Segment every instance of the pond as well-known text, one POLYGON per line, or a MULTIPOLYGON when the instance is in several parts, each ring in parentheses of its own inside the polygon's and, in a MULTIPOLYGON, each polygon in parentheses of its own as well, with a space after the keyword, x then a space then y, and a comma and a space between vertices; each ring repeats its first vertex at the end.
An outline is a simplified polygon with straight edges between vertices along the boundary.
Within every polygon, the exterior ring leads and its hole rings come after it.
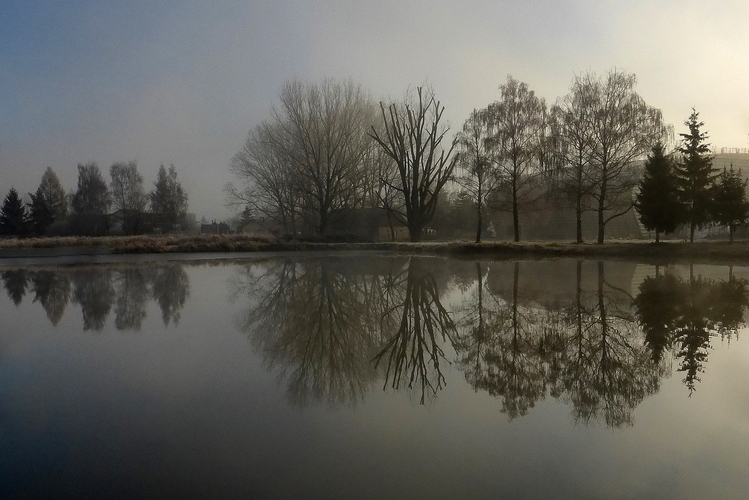
POLYGON ((618 498, 745 498, 749 485, 749 341, 744 336, 749 295, 749 267, 706 265, 654 265, 586 260, 477 261, 403 255, 306 253, 203 260, 129 260, 54 266, 44 259, 27 266, 8 259, 0 264, 0 416, 0 498, 618 498))

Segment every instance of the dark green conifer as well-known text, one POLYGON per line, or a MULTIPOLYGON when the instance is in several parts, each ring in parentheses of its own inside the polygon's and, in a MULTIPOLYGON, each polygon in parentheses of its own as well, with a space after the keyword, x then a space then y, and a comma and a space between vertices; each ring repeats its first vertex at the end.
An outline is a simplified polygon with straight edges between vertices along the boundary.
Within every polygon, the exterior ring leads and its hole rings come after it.
POLYGON ((645 173, 639 185, 639 191, 635 204, 641 222, 646 229, 655 231, 657 244, 661 232, 673 232, 682 221, 682 205, 679 199, 679 193, 676 179, 671 159, 665 153, 665 147, 660 142, 653 146, 652 151, 645 164, 645 173))
POLYGON ((14 235, 18 236, 26 234, 28 225, 26 208, 18 193, 15 188, 11 188, 8 194, 5 198, 0 212, 0 233, 7 235, 14 235))
POLYGON ((734 233, 737 226, 745 223, 749 214, 749 202, 747 201, 746 192, 747 181, 742 179, 739 171, 734 170, 732 164, 730 170, 724 169, 719 178, 718 183, 715 189, 715 194, 713 202, 713 214, 715 222, 722 226, 728 227, 729 231, 729 239, 733 243, 734 233))
POLYGON ((691 115, 684 123, 689 129, 689 133, 681 133, 682 142, 678 149, 682 159, 677 163, 675 170, 685 217, 685 222, 689 225, 690 233, 690 242, 694 241, 694 232, 712 221, 712 202, 715 178, 717 178, 717 170, 712 165, 713 156, 711 155, 710 145, 706 142, 709 136, 699 130, 705 124, 699 120, 699 113, 693 109, 691 115))

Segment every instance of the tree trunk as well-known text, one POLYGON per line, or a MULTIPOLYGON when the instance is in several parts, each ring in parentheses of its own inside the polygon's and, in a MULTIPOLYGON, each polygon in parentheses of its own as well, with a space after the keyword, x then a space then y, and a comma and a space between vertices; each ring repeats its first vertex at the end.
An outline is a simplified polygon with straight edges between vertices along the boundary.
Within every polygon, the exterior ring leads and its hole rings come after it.
POLYGON ((513 182, 512 205, 513 222, 514 232, 514 241, 519 243, 520 239, 520 233, 519 218, 517 198, 517 188, 514 180, 513 182))
POLYGON ((578 196, 576 203, 576 243, 583 243, 582 224, 582 209, 581 198, 578 196))
POLYGON ((598 215, 598 233, 597 244, 604 244, 604 235, 605 227, 604 214, 603 201, 599 204, 598 215))
POLYGON ((660 232, 657 228, 655 232, 656 237, 655 242, 658 243, 660 242, 659 238, 660 234, 660 232))
POLYGON ((690 222, 690 242, 691 244, 694 240, 694 235, 696 227, 696 223, 694 220, 690 222))
POLYGON ((475 242, 479 244, 481 240, 482 224, 482 209, 480 201, 478 205, 477 216, 477 227, 476 238, 475 242))
POLYGON ((734 240, 734 232, 735 228, 734 224, 730 224, 729 227, 729 241, 731 244, 734 240))

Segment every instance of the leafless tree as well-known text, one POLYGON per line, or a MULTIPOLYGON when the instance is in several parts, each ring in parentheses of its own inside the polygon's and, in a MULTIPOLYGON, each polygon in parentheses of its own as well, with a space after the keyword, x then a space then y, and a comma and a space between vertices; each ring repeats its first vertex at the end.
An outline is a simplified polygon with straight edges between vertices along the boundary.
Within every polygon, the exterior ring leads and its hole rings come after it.
POLYGON ((462 130, 458 135, 457 165, 455 180, 476 204, 477 216, 476 242, 481 242, 483 220, 482 214, 489 198, 497 187, 498 179, 492 160, 493 153, 489 136, 488 115, 487 110, 474 110, 463 126, 462 130))
POLYGON ((328 79, 318 84, 313 84, 291 81, 284 86, 280 94, 280 106, 272 110, 270 119, 250 133, 244 149, 237 154, 232 162, 232 171, 246 183, 245 190, 228 188, 229 197, 246 205, 250 197, 259 196, 263 199, 255 204, 264 207, 264 212, 273 206, 277 215, 293 226, 297 214, 320 234, 326 234, 334 217, 343 209, 353 205, 365 158, 371 147, 371 140, 367 133, 375 119, 375 107, 362 87, 351 82, 328 79))
POLYGON ((593 160, 594 145, 591 130, 592 114, 593 108, 592 104, 591 87, 582 85, 578 78, 573 83, 571 91, 567 96, 560 98, 551 110, 551 134, 555 142, 555 150, 562 163, 560 170, 556 176, 562 193, 571 200, 575 207, 576 229, 576 242, 583 243, 582 224, 582 213, 592 209, 590 194, 592 188, 590 170, 593 160))
POLYGON ((544 100, 536 96, 527 85, 508 76, 507 83, 500 86, 501 99, 488 107, 489 122, 494 131, 494 136, 491 141, 496 151, 495 162, 500 181, 498 188, 500 194, 493 203, 494 208, 511 213, 513 218, 514 240, 520 242, 520 227, 519 214, 541 196, 540 188, 542 171, 538 159, 538 152, 545 132, 546 120, 546 105, 544 100))
POLYGON ((661 111, 648 105, 634 90, 636 76, 613 69, 601 79, 590 72, 577 77, 573 86, 589 97, 590 115, 589 132, 593 147, 592 163, 587 175, 592 188, 591 192, 598 218, 598 244, 604 243, 605 225, 611 220, 628 212, 633 206, 632 190, 639 179, 635 167, 635 162, 645 157, 655 142, 667 139, 669 129, 663 123, 661 111))
POLYGON ((398 177, 395 183, 387 182, 390 189, 398 193, 403 205, 403 212, 394 212, 399 221, 407 225, 411 241, 420 241, 424 229, 434 216, 439 193, 451 176, 456 163, 456 157, 452 153, 456 145, 456 139, 446 149, 442 143, 449 129, 441 123, 445 108, 436 99, 432 90, 424 87, 418 87, 414 96, 401 103, 380 103, 382 123, 382 129, 372 127, 371 136, 394 162, 398 172, 398 177))
POLYGON ((144 192, 143 179, 138 171, 136 162, 132 161, 128 163, 115 163, 110 168, 111 183, 110 190, 112 197, 112 204, 114 209, 122 212, 123 231, 127 233, 138 233, 142 215, 145 211, 148 198, 144 192))

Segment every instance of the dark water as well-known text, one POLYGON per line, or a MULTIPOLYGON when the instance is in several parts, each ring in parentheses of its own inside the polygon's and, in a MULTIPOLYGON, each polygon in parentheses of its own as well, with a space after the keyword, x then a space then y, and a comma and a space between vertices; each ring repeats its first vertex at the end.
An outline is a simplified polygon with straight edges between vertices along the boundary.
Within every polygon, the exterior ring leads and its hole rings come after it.
POLYGON ((5 498, 669 498, 746 498, 749 487, 749 340, 743 338, 749 297, 749 268, 721 266, 651 266, 619 262, 573 261, 478 262, 432 258, 301 254, 247 260, 113 263, 56 267, 0 265, 0 429, 0 497, 5 498))

